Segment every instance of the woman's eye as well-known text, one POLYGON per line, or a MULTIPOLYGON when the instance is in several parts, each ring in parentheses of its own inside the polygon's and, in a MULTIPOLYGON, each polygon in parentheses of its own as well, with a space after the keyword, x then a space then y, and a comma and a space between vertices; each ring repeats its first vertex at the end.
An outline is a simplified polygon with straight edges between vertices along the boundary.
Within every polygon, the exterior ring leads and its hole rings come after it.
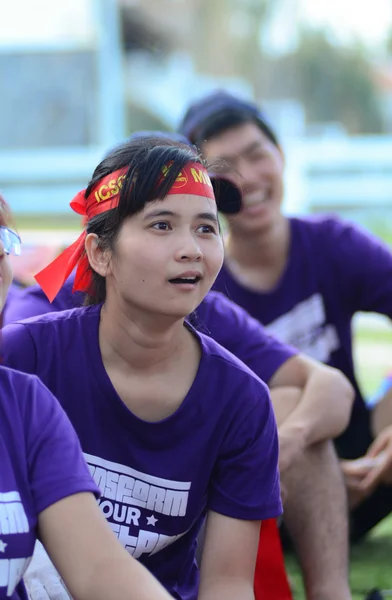
POLYGON ((152 228, 158 230, 162 231, 166 231, 170 229, 170 227, 169 223, 165 222, 157 222, 152 225, 152 228))
POLYGON ((206 234, 214 234, 216 233, 216 229, 213 226, 209 225, 200 225, 197 230, 199 233, 206 234))

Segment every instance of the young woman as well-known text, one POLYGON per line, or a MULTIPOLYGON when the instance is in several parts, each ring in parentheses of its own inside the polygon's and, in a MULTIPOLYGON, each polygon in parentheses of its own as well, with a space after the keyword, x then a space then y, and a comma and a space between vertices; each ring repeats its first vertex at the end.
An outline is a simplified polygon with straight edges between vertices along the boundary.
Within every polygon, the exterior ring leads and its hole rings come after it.
MULTIPOLYGON (((77 242, 36 278, 52 299, 76 265, 75 289, 89 291, 90 306, 52 314, 10 325, 3 330, 5 364, 39 376, 57 396, 75 428, 91 471, 102 492, 100 507, 120 541, 132 555, 142 561, 177 600, 254 599, 253 577, 261 520, 277 516, 281 511, 277 465, 278 454, 276 426, 267 388, 247 367, 209 338, 195 332, 184 318, 196 308, 213 284, 224 258, 217 214, 217 202, 205 165, 189 148, 173 143, 141 138, 118 147, 99 164, 87 189, 76 196, 71 205, 78 213, 87 215, 87 229, 77 242), (196 538, 206 515, 207 521, 200 580, 195 558, 196 538)), ((233 188, 231 198, 239 193, 233 188)))
MULTIPOLYGON (((148 572, 125 552, 115 539, 100 512, 93 496, 100 493, 89 472, 83 457, 79 442, 65 414, 53 396, 36 376, 20 373, 1 366, 0 374, 0 597, 25 600, 27 596, 22 577, 31 559, 36 539, 40 538, 60 572, 70 592, 77 598, 90 600, 113 598, 134 600, 169 599, 168 594, 148 572)), ((8 226, 8 209, 0 197, 0 313, 5 303, 12 276, 8 255, 12 252, 19 252, 20 239, 8 226)))

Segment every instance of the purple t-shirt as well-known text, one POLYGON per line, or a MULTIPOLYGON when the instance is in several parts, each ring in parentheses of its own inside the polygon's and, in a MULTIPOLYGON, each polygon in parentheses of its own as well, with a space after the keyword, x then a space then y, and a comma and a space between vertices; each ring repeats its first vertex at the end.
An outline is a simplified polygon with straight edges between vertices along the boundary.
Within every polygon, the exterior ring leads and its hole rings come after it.
POLYGON ((0 317, 1 322, 1 326, 6 325, 8 321, 6 315, 8 309, 12 306, 16 306, 20 305, 19 300, 20 296, 24 293, 24 288, 17 283, 13 282, 10 286, 8 290, 7 298, 0 317))
POLYGON ((209 338, 194 332, 201 346, 201 360, 194 382, 180 407, 170 417, 158 422, 146 422, 136 417, 123 403, 114 388, 103 365, 98 341, 100 309, 99 305, 50 314, 7 326, 3 331, 5 363, 23 371, 37 374, 60 401, 75 428, 92 473, 102 492, 100 506, 116 535, 131 554, 143 562, 176 599, 195 600, 197 596, 198 572, 194 558, 197 535, 207 510, 213 510, 233 518, 254 520, 272 518, 282 513, 277 466, 278 452, 276 426, 267 388, 255 374, 236 358, 209 338))
POLYGON ((21 579, 32 555, 37 535, 37 521, 39 513, 63 498, 81 492, 99 492, 87 468, 77 437, 60 405, 36 376, 25 374, 0 366, 0 387, 1 391, 0 406, 0 598, 11 598, 15 600, 24 600, 28 597, 21 579))
POLYGON ((82 306, 85 294, 78 292, 72 293, 72 289, 75 275, 71 275, 67 280, 52 303, 51 304, 39 285, 34 285, 19 289, 13 284, 12 289, 12 295, 9 294, 3 316, 3 326, 13 322, 48 313, 60 311, 82 306))
POLYGON ((367 448, 355 446, 353 432, 357 425, 369 419, 354 372, 351 328, 353 315, 359 311, 370 311, 392 316, 392 253, 382 242, 353 225, 332 217, 303 219, 290 218, 291 244, 286 269, 274 289, 266 293, 253 291, 238 283, 225 266, 220 273, 214 287, 241 306, 264 325, 269 333, 294 346, 304 353, 341 370, 352 383, 356 391, 356 400, 349 429, 340 439, 341 452, 349 458, 351 453, 361 453, 367 448))
MULTIPOLYGON (((220 292, 210 291, 195 312, 188 319, 196 329, 211 337, 222 346, 230 351, 250 368, 264 381, 268 383, 277 370, 290 358, 299 352, 293 347, 283 343, 267 333, 260 323, 249 315, 246 311, 229 300, 220 292)), ((84 296, 79 292, 72 294, 72 289, 74 278, 72 275, 65 283, 54 300, 51 304, 38 284, 25 289, 19 295, 9 306, 4 318, 4 325, 17 321, 51 312, 67 310, 82 305, 84 296)))

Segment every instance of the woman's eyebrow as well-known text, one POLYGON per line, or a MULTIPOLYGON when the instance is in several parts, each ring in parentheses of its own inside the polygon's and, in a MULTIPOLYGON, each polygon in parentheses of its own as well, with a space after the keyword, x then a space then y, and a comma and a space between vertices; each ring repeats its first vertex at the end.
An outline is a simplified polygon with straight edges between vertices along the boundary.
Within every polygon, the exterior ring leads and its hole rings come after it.
POLYGON ((211 212, 201 212, 203 213, 198 213, 196 216, 197 219, 203 219, 212 221, 217 224, 219 222, 218 219, 217 215, 211 212))
POLYGON ((171 211, 163 209, 158 209, 151 211, 144 215, 143 219, 146 220, 152 218, 161 217, 165 216, 178 217, 178 213, 171 211))
MULTIPOLYGON (((147 220, 152 218, 167 217, 171 217, 178 218, 181 216, 177 213, 169 210, 161 209, 157 209, 152 211, 151 211, 144 215, 143 220, 147 220)), ((218 219, 217 215, 212 212, 203 212, 195 215, 195 219, 203 219, 212 221, 216 224, 218 223, 218 219)))

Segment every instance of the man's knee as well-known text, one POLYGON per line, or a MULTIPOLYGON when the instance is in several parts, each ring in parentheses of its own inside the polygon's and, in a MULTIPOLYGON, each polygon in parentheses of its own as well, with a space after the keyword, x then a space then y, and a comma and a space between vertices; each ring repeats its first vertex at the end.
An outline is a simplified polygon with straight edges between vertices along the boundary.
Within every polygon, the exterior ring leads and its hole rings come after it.
POLYGON ((339 460, 332 440, 324 440, 304 448, 292 465, 288 467, 287 472, 281 474, 282 483, 289 493, 292 485, 296 486, 301 483, 308 488, 322 488, 328 482, 329 485, 337 485, 343 489, 344 487, 344 482, 339 460))
POLYGON ((297 407, 301 399, 302 391, 300 388, 292 387, 277 387, 270 390, 271 398, 278 427, 282 425, 289 416, 297 407))

